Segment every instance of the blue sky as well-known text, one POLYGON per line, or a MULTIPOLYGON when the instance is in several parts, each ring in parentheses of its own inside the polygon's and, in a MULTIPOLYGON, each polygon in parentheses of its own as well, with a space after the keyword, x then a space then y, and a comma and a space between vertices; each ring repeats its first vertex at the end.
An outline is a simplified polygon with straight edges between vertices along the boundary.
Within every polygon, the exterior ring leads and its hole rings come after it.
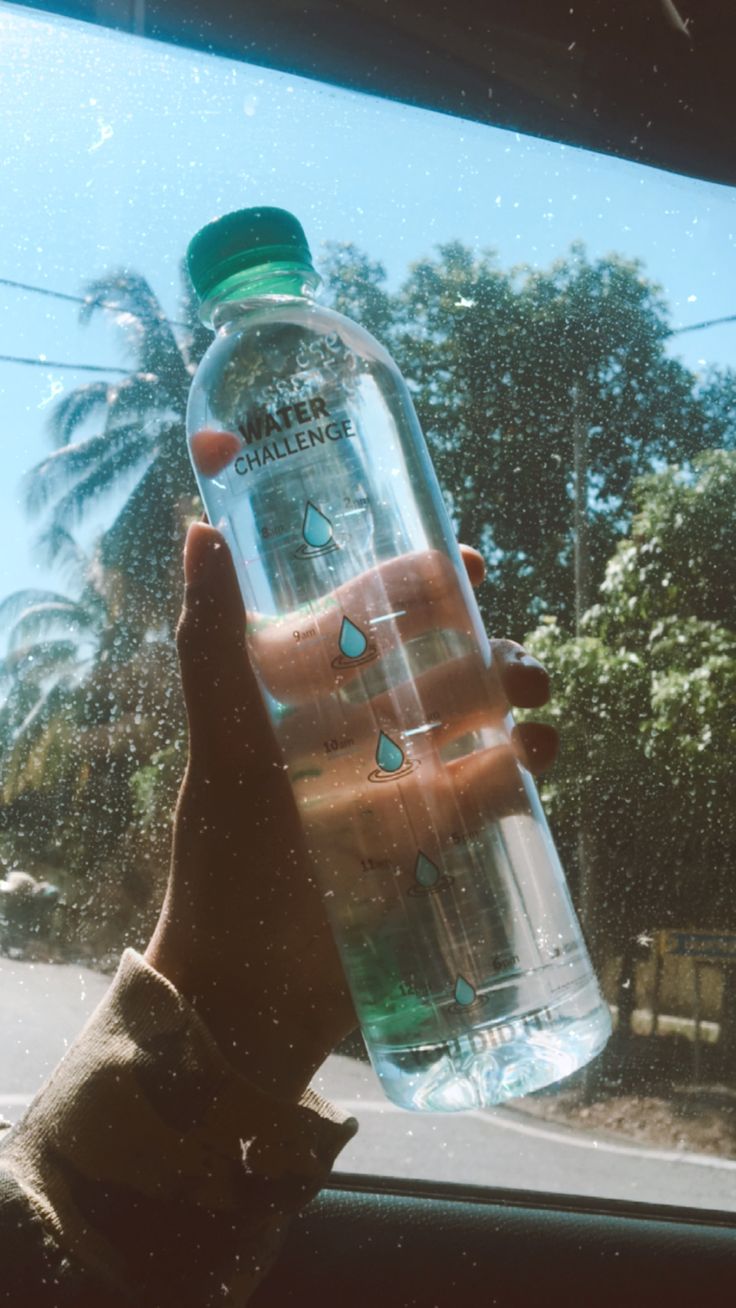
MULTIPOLYGON (((581 237, 593 255, 615 251, 640 258, 668 295, 674 327, 736 312, 736 216, 733 191, 582 151, 320 85, 309 81, 0 4, 0 120, 6 126, 0 160, 0 276, 76 295, 88 279, 126 263, 146 275, 170 316, 177 316, 178 262, 191 235, 206 221, 228 210, 255 203, 280 204, 299 215, 316 254, 325 240, 353 240, 385 264, 395 284, 410 262, 452 237, 479 248, 495 247, 504 265, 522 262, 545 266, 581 237)), ((55 396, 90 379, 90 374, 0 363, 2 477, 0 485, 0 596, 21 585, 44 584, 50 579, 33 561, 33 531, 21 507, 19 477, 46 451, 45 422, 55 396)), ((118 335, 104 320, 80 330, 74 305, 0 286, 0 353, 126 367, 118 335)), ((708 363, 736 363, 736 324, 680 337, 671 347, 698 371, 708 363)))

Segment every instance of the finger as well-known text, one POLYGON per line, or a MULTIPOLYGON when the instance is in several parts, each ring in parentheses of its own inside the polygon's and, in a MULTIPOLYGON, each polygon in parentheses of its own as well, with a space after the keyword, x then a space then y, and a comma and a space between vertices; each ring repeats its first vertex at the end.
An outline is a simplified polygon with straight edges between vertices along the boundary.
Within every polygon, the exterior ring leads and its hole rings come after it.
POLYGON ((462 559, 466 569, 470 581, 474 588, 479 586, 485 578, 486 569, 483 557, 478 550, 466 545, 462 544, 459 546, 462 559))
POLYGON ((212 478, 222 471, 233 461, 244 445, 243 439, 231 432, 203 429, 190 437, 190 450, 194 466, 201 475, 212 478))
POLYGON ((354 578, 314 605, 279 619, 263 621, 257 614, 249 615, 249 632, 252 652, 261 676, 271 692, 279 701, 291 704, 310 696, 322 685, 343 687, 365 671, 364 664, 430 630, 451 629, 467 634, 471 621, 455 567, 443 552, 436 550, 404 554, 354 578), (365 654, 351 663, 350 658, 340 658, 340 634, 346 617, 366 640, 365 654), (295 660, 300 674, 294 677, 295 660))
POLYGON ((481 828, 489 822, 514 814, 529 812, 529 797, 516 750, 512 744, 477 752, 449 763, 447 769, 458 804, 462 812, 466 829, 481 828))
POLYGON ((280 757, 254 673, 247 658, 244 634, 245 621, 243 605, 231 556, 223 537, 212 527, 197 523, 190 527, 185 545, 184 562, 186 586, 184 606, 177 631, 177 644, 190 736, 190 767, 208 767, 214 760, 234 770, 260 758, 263 767, 280 757))
POLYGON ((518 757, 511 743, 483 750, 434 768, 427 757, 401 778, 384 786, 371 784, 376 774, 347 764, 340 770, 306 771, 294 780, 302 817, 312 849, 319 850, 321 867, 328 859, 338 879, 362 863, 377 866, 387 861, 391 865, 416 860, 416 848, 438 851, 463 841, 489 823, 510 813, 528 811, 529 799, 518 757))
MULTIPOLYGON (((549 679, 545 669, 521 647, 509 641, 495 641, 494 646, 494 663, 488 670, 479 655, 470 655, 442 662, 383 692, 372 696, 364 711, 373 711, 383 721, 395 720, 398 731, 435 722, 431 740, 440 751, 455 739, 473 732, 506 730, 503 724, 510 703, 520 707, 540 707, 549 699, 549 679)), ((357 705, 351 710, 357 718, 361 707, 357 705)), ((360 735, 360 724, 356 721, 354 734, 360 735)), ((363 676, 367 683, 371 677, 367 670, 363 676)), ((547 753, 542 753, 539 760, 547 759, 547 753)), ((482 743, 488 746, 491 742, 487 737, 482 743)))
POLYGON ((557 730, 549 724, 529 722, 516 725, 512 732, 512 743, 519 759, 534 775, 540 775, 549 769, 555 762, 559 751, 559 736, 557 730))
POLYGON ((515 642, 504 639, 496 639, 491 642, 493 655, 501 682, 510 704, 521 708, 535 708, 544 705, 550 698, 550 682, 546 669, 521 646, 515 642))
MULTIPOLYGON (((343 703, 334 696, 295 705, 279 726, 279 738, 298 772, 315 765, 340 769, 343 761, 339 746, 325 758, 324 739, 370 742, 377 738, 377 721, 394 740, 404 735, 413 740, 413 753, 426 748, 441 755, 455 740, 475 732, 486 733, 480 742, 484 748, 491 744, 490 731, 497 744, 509 742, 505 721, 508 711, 508 702, 494 671, 485 668, 479 656, 474 655, 439 665, 358 702, 343 703), (315 706, 319 708, 319 737, 315 732, 315 706), (418 732, 424 737, 424 746, 415 739, 418 732)), ((369 756, 368 771, 373 766, 369 756)), ((363 686, 367 695, 371 687, 363 686)))

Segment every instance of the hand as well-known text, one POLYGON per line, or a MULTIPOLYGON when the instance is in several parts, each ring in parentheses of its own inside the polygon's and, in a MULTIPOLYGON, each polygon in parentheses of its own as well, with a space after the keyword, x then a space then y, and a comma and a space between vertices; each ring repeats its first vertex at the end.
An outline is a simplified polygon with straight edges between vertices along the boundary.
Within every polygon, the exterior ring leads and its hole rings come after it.
MULTIPOLYGON (((182 679, 189 724, 189 757, 175 818, 171 870, 165 903, 145 957, 195 1005, 227 1059, 253 1083, 283 1098, 298 1099, 324 1058, 358 1024, 324 908, 322 892, 315 880, 294 795, 247 650, 243 607, 230 554, 220 534, 207 525, 191 527, 185 548, 186 597, 178 634, 182 679)), ((507 702, 524 707, 540 706, 549 698, 548 678, 543 668, 512 642, 494 641, 492 650, 507 702)), ((516 729, 513 740, 533 771, 541 771, 553 761, 557 746, 556 732, 541 724, 526 724, 516 729)), ((463 547, 463 558, 472 584, 482 581, 484 563, 476 551, 463 547)), ((393 787, 374 787, 376 800, 393 787)))

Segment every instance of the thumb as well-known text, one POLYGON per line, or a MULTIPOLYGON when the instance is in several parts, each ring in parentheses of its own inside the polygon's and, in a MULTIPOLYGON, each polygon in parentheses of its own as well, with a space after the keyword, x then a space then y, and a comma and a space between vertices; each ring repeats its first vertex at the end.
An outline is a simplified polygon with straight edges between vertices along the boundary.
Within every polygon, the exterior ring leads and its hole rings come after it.
POLYGON ((189 731, 190 768, 224 767, 229 771, 277 758, 278 752, 266 709, 247 652, 245 636, 245 612, 230 551, 222 535, 208 524, 196 523, 189 528, 184 550, 185 600, 177 631, 177 645, 189 731))

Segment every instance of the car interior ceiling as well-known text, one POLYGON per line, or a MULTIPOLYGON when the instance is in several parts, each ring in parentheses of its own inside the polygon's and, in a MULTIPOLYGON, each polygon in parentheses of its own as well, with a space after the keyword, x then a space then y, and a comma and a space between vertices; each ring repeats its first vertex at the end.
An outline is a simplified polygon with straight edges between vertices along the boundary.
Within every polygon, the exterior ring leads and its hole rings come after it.
MULTIPOLYGON (((714 182, 736 184, 736 154, 729 138, 736 102, 732 52, 736 38, 736 10, 721 0, 442 0, 252 0, 234 6, 230 0, 82 0, 67 4, 52 2, 31 7, 288 72, 483 123, 517 130, 714 182)), ((736 1242, 730 1215, 711 1212, 341 1174, 293 1224, 279 1262, 251 1302, 263 1308, 299 1303, 362 1305, 519 1305, 649 1304, 655 1295, 669 1305, 721 1302, 736 1280, 736 1242)))
POLYGON ((733 183, 736 165, 727 127, 733 121, 736 98, 732 68, 736 12, 721 0, 563 0, 457 0, 450 6, 443 0, 272 0, 250 0, 239 7, 221 0, 120 0, 40 0, 33 7, 315 79, 485 123, 550 138, 713 181, 733 183))

